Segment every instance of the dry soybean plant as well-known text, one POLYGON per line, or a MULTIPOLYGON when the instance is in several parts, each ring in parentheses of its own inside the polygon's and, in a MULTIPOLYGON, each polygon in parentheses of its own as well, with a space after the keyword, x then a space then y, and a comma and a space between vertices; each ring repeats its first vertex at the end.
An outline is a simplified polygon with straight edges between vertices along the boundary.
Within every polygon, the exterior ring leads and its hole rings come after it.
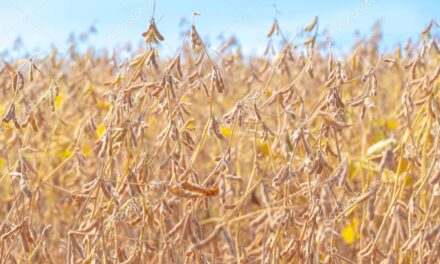
POLYGON ((177 53, 171 59, 161 58, 158 47, 165 38, 152 17, 143 35, 146 45, 141 49, 131 51, 132 59, 121 60, 119 54, 107 55, 90 50, 84 53, 77 52, 74 45, 66 55, 54 50, 47 56, 38 55, 4 64, 0 72, 0 108, 1 113, 0 156, 1 207, 0 212, 0 263, 436 263, 440 257, 440 169, 439 152, 440 112, 439 95, 440 55, 437 23, 433 21, 422 31, 418 40, 381 55, 378 47, 381 37, 380 27, 375 27, 370 37, 358 40, 351 51, 341 58, 336 58, 330 41, 319 39, 317 17, 292 39, 286 39, 276 19, 267 35, 267 50, 260 56, 243 56, 235 38, 226 39, 215 53, 205 44, 194 17, 177 53))

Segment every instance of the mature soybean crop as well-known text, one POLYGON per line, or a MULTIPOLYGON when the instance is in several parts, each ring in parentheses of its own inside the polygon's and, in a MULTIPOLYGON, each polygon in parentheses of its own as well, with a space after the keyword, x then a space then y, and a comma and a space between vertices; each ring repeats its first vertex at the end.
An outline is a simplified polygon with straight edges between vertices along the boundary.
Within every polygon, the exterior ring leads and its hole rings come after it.
POLYGON ((74 43, 66 54, 54 49, 47 55, 37 54, 28 58, 3 63, 0 72, 0 108, 1 122, 0 145, 0 263, 436 263, 440 257, 440 165, 439 161, 440 123, 440 56, 437 24, 433 21, 422 31, 418 40, 397 46, 393 52, 380 53, 381 28, 375 27, 369 37, 358 39, 352 50, 340 58, 336 58, 332 42, 318 33, 319 19, 315 19, 290 40, 286 38, 276 20, 269 29, 267 50, 262 55, 242 55, 237 38, 225 39, 220 47, 209 47, 201 36, 212 32, 198 33, 196 16, 171 59, 161 55, 158 48, 165 39, 152 17, 144 33, 145 43, 143 49, 127 51, 133 56, 124 61, 117 52, 111 55, 94 51, 79 52, 74 43))

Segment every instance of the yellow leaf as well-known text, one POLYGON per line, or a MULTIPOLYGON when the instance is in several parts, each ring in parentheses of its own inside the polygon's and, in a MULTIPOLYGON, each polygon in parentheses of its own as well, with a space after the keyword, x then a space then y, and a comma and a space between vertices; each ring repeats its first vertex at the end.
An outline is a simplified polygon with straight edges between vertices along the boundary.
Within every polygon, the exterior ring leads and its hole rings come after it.
POLYGON ((195 121, 193 120, 189 120, 191 121, 188 121, 185 127, 186 129, 190 131, 194 131, 196 127, 195 126, 195 121))
POLYGON ((60 156, 63 158, 67 158, 71 156, 73 153, 72 151, 66 150, 62 152, 61 152, 60 156))
POLYGON ((100 102, 99 100, 97 104, 98 108, 99 108, 103 110, 109 110, 111 105, 111 104, 108 103, 102 100, 100 102))
POLYGON ((413 181, 411 176, 412 175, 408 174, 405 180, 405 187, 411 186, 413 185, 413 181))
POLYGON ((88 155, 90 152, 90 147, 87 145, 85 145, 82 149, 83 154, 86 156, 88 156, 88 155))
POLYGON ((4 159, 0 158, 0 169, 3 168, 5 162, 4 159))
POLYGON ((55 98, 55 108, 56 110, 60 109, 60 107, 62 103, 63 97, 65 96, 61 95, 57 95, 55 98))
POLYGON ((397 129, 398 125, 398 122, 395 120, 388 120, 386 123, 386 127, 391 130, 397 129))
POLYGON ((405 158, 403 158, 401 162, 400 172, 403 172, 407 170, 409 166, 409 160, 405 158))
POLYGON ((220 133, 224 136, 230 136, 232 135, 232 131, 231 129, 226 127, 222 127, 221 129, 220 127, 220 133))
POLYGON ((100 126, 99 124, 96 130, 96 133, 98 138, 101 138, 102 136, 105 132, 105 128, 104 124, 100 124, 100 126))
POLYGON ((259 138, 257 141, 257 145, 260 151, 266 155, 269 155, 270 152, 268 144, 264 141, 261 141, 259 138))
POLYGON ((356 236, 355 231, 352 225, 347 225, 343 230, 341 235, 343 239, 346 243, 351 244, 354 242, 356 236))
POLYGON ((1 121, 3 122, 1 122, 1 127, 7 129, 11 129, 12 127, 10 123, 6 122, 1 121))
POLYGON ((354 179, 354 178, 357 174, 356 175, 357 170, 355 165, 352 163, 350 163, 349 168, 349 178, 350 180, 354 179))
POLYGON ((354 239, 360 238, 360 233, 356 231, 360 224, 360 219, 357 217, 353 217, 353 218, 351 222, 353 223, 350 225, 345 226, 341 234, 342 237, 345 242, 349 244, 353 243, 356 240, 354 239))

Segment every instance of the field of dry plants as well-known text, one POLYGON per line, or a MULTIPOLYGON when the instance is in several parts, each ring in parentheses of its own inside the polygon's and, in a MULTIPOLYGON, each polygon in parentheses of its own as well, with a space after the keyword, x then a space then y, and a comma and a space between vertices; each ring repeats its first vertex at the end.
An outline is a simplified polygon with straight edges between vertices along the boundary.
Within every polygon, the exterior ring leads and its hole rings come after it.
POLYGON ((214 50, 206 46, 201 36, 211 32, 198 32, 196 16, 177 53, 169 59, 159 54, 158 48, 163 38, 153 18, 142 35, 146 43, 143 49, 130 51, 134 55, 128 60, 91 51, 79 53, 73 44, 67 55, 54 49, 48 56, 38 55, 2 64, 0 71, 0 202, 0 263, 439 263, 440 255, 440 101, 440 52, 437 23, 433 21, 420 31, 420 38, 396 47, 395 51, 383 54, 379 53, 380 27, 376 26, 370 35, 355 42, 351 52, 337 59, 327 38, 317 33, 319 22, 316 18, 292 39, 286 39, 276 20, 267 30, 268 47, 265 53, 258 56, 242 56, 235 39, 228 39, 214 50))

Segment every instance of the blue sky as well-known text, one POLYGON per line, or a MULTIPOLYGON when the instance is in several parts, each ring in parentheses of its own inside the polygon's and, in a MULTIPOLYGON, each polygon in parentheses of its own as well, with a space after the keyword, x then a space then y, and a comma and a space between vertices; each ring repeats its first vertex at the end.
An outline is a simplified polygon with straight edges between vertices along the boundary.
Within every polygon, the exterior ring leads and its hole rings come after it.
MULTIPOLYGON (((346 49, 353 44, 355 30, 359 30, 362 34, 369 34, 375 21, 382 20, 384 37, 382 48, 387 49, 393 47, 399 42, 405 42, 408 37, 416 38, 431 19, 438 19, 440 12, 440 0, 423 1, 397 0, 360 0, 350 1, 334 0, 330 1, 264 0, 243 1, 237 0, 157 0, 155 15, 158 21, 159 29, 166 39, 161 50, 172 53, 180 43, 179 36, 181 18, 191 19, 192 12, 197 11, 202 14, 195 20, 199 33, 205 37, 209 36, 213 43, 219 34, 223 32, 226 36, 237 35, 244 52, 260 52, 266 45, 266 34, 275 16, 274 3, 280 11, 278 19, 282 29, 292 35, 309 23, 315 16, 319 16, 321 30, 326 29, 331 32, 337 48, 346 49)), ((98 32, 89 39, 87 44, 100 48, 105 47, 110 49, 128 42, 138 45, 142 41, 141 32, 145 29, 152 10, 152 2, 148 0, 78 0, 74 1, 52 0, 0 0, 0 51, 10 48, 17 36, 21 36, 28 52, 45 51, 53 44, 62 50, 67 48, 66 40, 71 32, 81 33, 87 30, 90 25, 94 24, 98 32)))

